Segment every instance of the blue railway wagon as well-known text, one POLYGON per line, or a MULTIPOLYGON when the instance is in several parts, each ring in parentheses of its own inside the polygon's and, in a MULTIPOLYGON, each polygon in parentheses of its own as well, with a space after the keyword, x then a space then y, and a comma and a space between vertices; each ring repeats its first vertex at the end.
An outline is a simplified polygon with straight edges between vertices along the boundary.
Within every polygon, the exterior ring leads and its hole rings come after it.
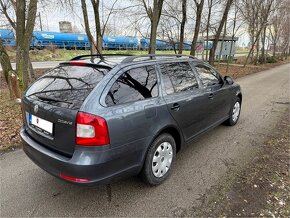
POLYGON ((187 51, 191 50, 191 42, 187 41, 185 43, 184 41, 183 48, 183 49, 187 51))
POLYGON ((76 49, 89 49, 90 47, 90 43, 86 34, 67 33, 51 32, 34 31, 33 33, 33 37, 31 45, 34 48, 42 48, 50 46, 55 46, 59 48, 76 49))
POLYGON ((130 37, 114 36, 104 36, 103 39, 103 48, 106 49, 117 49, 121 50, 126 49, 138 49, 139 47, 139 42, 138 38, 134 37, 130 37))
POLYGON ((15 36, 13 31, 8 29, 0 29, 0 37, 2 41, 4 46, 16 46, 15 36))
MULTIPOLYGON (((184 42, 183 45, 183 50, 189 51, 190 49, 191 51, 191 42, 184 42)), ((175 49, 178 50, 179 48, 179 42, 175 43, 175 49)))
MULTIPOLYGON (((162 40, 157 39, 156 42, 156 49, 159 50, 172 50, 173 48, 173 47, 169 42, 162 40)), ((148 38, 141 38, 140 41, 140 48, 144 50, 145 50, 149 49, 150 41, 150 39, 148 38)))

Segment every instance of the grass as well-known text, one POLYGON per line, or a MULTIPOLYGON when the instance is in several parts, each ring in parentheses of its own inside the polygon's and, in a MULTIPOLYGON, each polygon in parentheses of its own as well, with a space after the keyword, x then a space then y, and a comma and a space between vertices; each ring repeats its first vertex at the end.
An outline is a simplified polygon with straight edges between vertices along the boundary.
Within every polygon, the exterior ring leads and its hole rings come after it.
MULTIPOLYGON (((30 57, 32 61, 62 61, 69 60, 74 57, 80 55, 90 54, 90 50, 77 50, 55 49, 44 49, 42 50, 31 50, 30 53, 30 57)), ((142 50, 104 50, 103 53, 108 54, 118 54, 137 55, 144 55, 148 54, 148 51, 142 50)), ((12 62, 15 62, 16 58, 16 54, 15 50, 11 49, 7 49, 8 54, 12 62)), ((157 49, 156 54, 175 54, 175 52, 171 50, 158 50, 157 49)), ((183 51, 183 54, 185 54, 189 55, 191 51, 183 51)), ((201 55, 201 52, 197 52, 198 55, 201 55)))

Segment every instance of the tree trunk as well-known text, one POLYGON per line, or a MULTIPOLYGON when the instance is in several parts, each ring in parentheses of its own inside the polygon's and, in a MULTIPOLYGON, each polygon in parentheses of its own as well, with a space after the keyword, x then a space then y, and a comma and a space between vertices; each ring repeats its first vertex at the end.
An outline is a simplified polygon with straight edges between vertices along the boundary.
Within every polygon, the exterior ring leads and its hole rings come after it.
POLYGON ((213 0, 209 0, 208 4, 209 10, 207 19, 206 32, 206 60, 208 60, 208 51, 209 41, 208 43, 209 37, 209 33, 210 21, 212 8, 213 0))
POLYGON ((90 28, 88 17, 86 2, 86 0, 81 0, 81 4, 83 16, 85 27, 85 31, 87 35, 90 42, 90 50, 91 54, 97 53, 96 52, 96 47, 94 41, 94 39, 91 33, 90 28))
POLYGON ((143 0, 143 4, 145 8, 147 14, 151 22, 151 26, 150 41, 149 50, 149 54, 155 54, 156 49, 156 45, 157 29, 161 14, 163 3, 164 0, 154 0, 153 5, 153 11, 150 6, 149 9, 146 4, 145 0, 143 0))
POLYGON ((217 46, 220 36, 221 33, 224 25, 227 19, 228 14, 231 6, 233 2, 233 0, 227 0, 226 7, 225 7, 223 15, 219 26, 213 42, 212 49, 211 48, 209 58, 209 62, 212 66, 214 63, 214 58, 217 46))
POLYGON ((13 71, 9 71, 8 80, 8 85, 10 93, 10 97, 11 101, 13 99, 17 99, 21 98, 21 91, 20 91, 18 79, 17 74, 13 71))
POLYGON ((187 15, 186 14, 186 10, 187 0, 182 0, 182 19, 180 29, 180 36, 179 45, 179 49, 178 53, 181 54, 182 54, 183 49, 184 37, 184 32, 187 15))
POLYGON ((191 46, 191 50, 190 55, 191 55, 195 56, 197 43, 199 31, 201 23, 201 17, 203 9, 204 1, 205 0, 201 0, 200 3, 197 3, 197 1, 195 1, 196 5, 196 10, 197 10, 196 14, 196 18, 195 27, 194 35, 191 46))
POLYGON ((99 5, 100 1, 98 0, 91 0, 93 7, 95 20, 96 30, 96 44, 98 53, 102 54, 102 41, 103 43, 102 37, 103 39, 102 33, 100 19, 99 9, 99 5))
POLYGON ((227 22, 225 22, 224 29, 223 38, 222 39, 220 51, 218 59, 218 65, 220 65, 221 58, 224 44, 224 40, 226 35, 226 28, 227 24, 226 26, 227 22))
POLYGON ((157 23, 153 21, 152 23, 151 21, 151 27, 150 38, 149 53, 150 54, 155 54, 156 50, 156 39, 157 31, 158 23, 157 23))
POLYGON ((16 1, 16 44, 17 48, 16 63, 16 67, 18 76, 20 80, 20 86, 22 90, 27 88, 30 81, 29 78, 29 71, 31 72, 32 70, 30 66, 29 54, 29 50, 32 37, 32 33, 34 28, 36 16, 37 8, 37 0, 30 0, 27 9, 26 6, 26 1, 16 1))
POLYGON ((235 0, 235 4, 234 2, 235 8, 234 22, 233 24, 232 39, 230 47, 230 53, 228 58, 227 61, 226 74, 228 73, 229 67, 229 63, 231 59, 232 61, 232 51, 234 42, 235 32, 236 25, 237 19, 237 12, 238 14, 237 5, 237 1, 235 0))
POLYGON ((9 71, 12 71, 13 70, 11 65, 9 57, 7 53, 3 44, 2 40, 0 40, 0 63, 2 67, 2 71, 4 75, 6 83, 8 84, 8 81, 9 71))
POLYGON ((262 46, 261 61, 262 63, 266 63, 266 54, 265 50, 266 51, 265 47, 266 41, 266 30, 267 26, 266 25, 263 29, 262 42, 262 46))

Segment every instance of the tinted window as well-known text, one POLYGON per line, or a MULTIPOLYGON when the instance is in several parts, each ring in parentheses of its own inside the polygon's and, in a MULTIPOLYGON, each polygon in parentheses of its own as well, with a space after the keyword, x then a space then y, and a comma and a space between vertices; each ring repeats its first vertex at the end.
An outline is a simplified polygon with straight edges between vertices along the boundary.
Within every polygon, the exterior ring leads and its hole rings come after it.
POLYGON ((181 63, 177 63, 161 64, 160 66, 162 74, 163 80, 163 82, 165 85, 166 90, 167 94, 171 94, 175 89, 175 92, 178 92, 192 90, 199 87, 196 79, 188 62, 179 62, 181 63), (173 84, 174 89, 173 91, 172 86, 173 84))
POLYGON ((202 65, 199 65, 195 66, 197 72, 202 81, 202 82, 205 86, 209 86, 214 85, 221 83, 221 80, 219 75, 212 69, 206 66, 202 65))
POLYGON ((96 85, 98 84, 108 70, 104 69, 78 66, 61 66, 50 71, 34 83, 27 91, 26 96, 42 101, 47 102, 53 105, 74 109, 79 109, 85 99, 96 85))
POLYGON ((154 66, 146 66, 148 67, 136 68, 128 71, 120 76, 111 88, 106 98, 106 105, 110 106, 130 102, 132 102, 158 96, 157 78, 154 66))

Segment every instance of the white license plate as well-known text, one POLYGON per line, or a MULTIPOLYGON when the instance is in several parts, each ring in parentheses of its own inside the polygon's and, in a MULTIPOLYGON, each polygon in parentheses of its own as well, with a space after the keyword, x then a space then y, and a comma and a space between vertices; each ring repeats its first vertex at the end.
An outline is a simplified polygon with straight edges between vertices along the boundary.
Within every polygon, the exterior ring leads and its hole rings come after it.
POLYGON ((54 133, 53 132, 53 123, 38 117, 31 114, 29 114, 29 123, 34 126, 40 128, 40 129, 45 131, 50 134, 54 133))

